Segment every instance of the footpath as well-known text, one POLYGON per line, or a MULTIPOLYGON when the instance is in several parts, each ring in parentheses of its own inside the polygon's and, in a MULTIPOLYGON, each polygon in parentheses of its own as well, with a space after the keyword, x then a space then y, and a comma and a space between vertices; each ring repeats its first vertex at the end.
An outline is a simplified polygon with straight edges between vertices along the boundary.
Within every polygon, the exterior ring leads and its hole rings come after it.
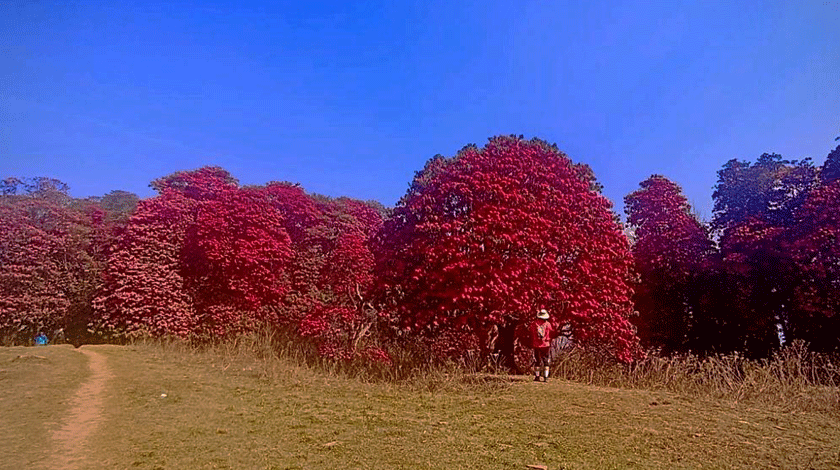
POLYGON ((91 468, 97 463, 86 461, 88 438, 98 427, 102 418, 103 404, 107 383, 112 376, 107 364, 106 357, 82 346, 76 351, 87 356, 91 373, 90 377, 82 384, 72 400, 70 411, 59 429, 53 433, 54 451, 49 461, 48 468, 67 470, 73 470, 91 468))

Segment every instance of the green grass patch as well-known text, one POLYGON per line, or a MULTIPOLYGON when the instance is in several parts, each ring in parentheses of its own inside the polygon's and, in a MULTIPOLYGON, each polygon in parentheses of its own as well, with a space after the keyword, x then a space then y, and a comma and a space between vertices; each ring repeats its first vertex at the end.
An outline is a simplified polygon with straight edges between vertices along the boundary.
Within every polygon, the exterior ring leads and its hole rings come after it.
MULTIPOLYGON (((286 360, 215 351, 198 352, 174 344, 124 346, 84 346, 106 356, 112 376, 106 388, 102 423, 89 439, 86 468, 189 469, 218 468, 243 469, 382 469, 526 469, 528 465, 543 465, 550 469, 793 468, 840 468, 840 424, 831 414, 783 410, 695 397, 666 391, 631 390, 585 385, 559 380, 535 384, 527 378, 432 374, 403 383, 367 382, 338 374, 327 374, 286 360)), ((3 372, 3 442, 16 442, 12 453, 31 455, 12 468, 23 468, 50 452, 49 430, 65 411, 62 406, 78 385, 85 358, 70 348, 49 347, 0 349, 3 372), (48 362, 11 361, 20 351, 47 356, 48 362), (47 377, 47 390, 36 384, 36 377, 47 377), (7 419, 8 405, 14 405, 16 418, 7 419), (42 398, 21 398, 28 390, 42 398), (28 417, 27 425, 10 424, 28 417)))

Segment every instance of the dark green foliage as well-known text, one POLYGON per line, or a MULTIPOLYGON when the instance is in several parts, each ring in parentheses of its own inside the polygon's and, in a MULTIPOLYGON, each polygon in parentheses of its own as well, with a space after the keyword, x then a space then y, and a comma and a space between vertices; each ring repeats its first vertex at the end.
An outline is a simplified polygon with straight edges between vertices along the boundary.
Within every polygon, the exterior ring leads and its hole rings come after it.
POLYGON ((840 178, 840 145, 832 151, 828 155, 821 169, 820 178, 823 184, 826 185, 840 178))

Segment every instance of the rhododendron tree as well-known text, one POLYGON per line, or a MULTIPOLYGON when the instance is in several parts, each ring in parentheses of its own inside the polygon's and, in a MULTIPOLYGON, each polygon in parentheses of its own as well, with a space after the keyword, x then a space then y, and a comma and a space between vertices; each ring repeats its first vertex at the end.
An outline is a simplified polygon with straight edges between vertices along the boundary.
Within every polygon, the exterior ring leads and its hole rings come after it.
POLYGON ((692 213, 691 208, 680 187, 662 175, 653 175, 640 184, 640 189, 625 197, 625 207, 628 223, 635 233, 635 242, 632 249, 639 281, 635 288, 634 303, 640 315, 633 318, 644 346, 660 348, 665 354, 689 350, 695 318, 692 303, 696 296, 695 287, 696 278, 711 251, 712 246, 704 228, 692 213))
POLYGON ((24 341, 36 334, 38 329, 55 327, 59 325, 69 306, 69 301, 61 290, 62 271, 60 263, 60 256, 67 233, 45 230, 33 223, 27 210, 19 205, 3 200, 0 204, 0 267, 0 330, 3 336, 3 343, 24 341))
POLYGON ((542 141, 510 137, 495 137, 483 148, 469 145, 452 158, 434 156, 418 174, 384 226, 377 253, 386 310, 404 331, 446 341, 448 354, 460 354, 468 344, 476 344, 482 357, 487 357, 492 333, 502 324, 530 321, 537 308, 548 308, 557 327, 565 330, 578 344, 604 348, 620 359, 628 362, 639 355, 638 340, 628 319, 632 309, 630 280, 632 261, 627 240, 615 218, 608 200, 595 191, 591 180, 557 148, 542 141))
POLYGON ((99 328, 114 334, 132 336, 148 334, 188 336, 196 322, 191 298, 186 294, 184 277, 181 273, 181 257, 190 207, 189 201, 174 192, 165 192, 157 197, 141 200, 124 233, 113 249, 104 278, 104 286, 94 303, 99 328))
POLYGON ((374 261, 371 249, 372 238, 381 228, 383 222, 380 213, 372 206, 363 202, 344 197, 336 199, 324 199, 318 203, 323 215, 323 220, 326 228, 327 238, 322 246, 324 248, 325 262, 321 272, 319 285, 330 290, 345 301, 360 302, 367 298, 374 281, 374 261))
MULTIPOLYGON (((307 227, 304 231, 294 231, 298 236, 295 242, 298 263, 293 274, 297 287, 286 304, 287 317, 295 320, 301 334, 314 340, 322 356, 347 360, 361 357, 376 360, 388 358, 381 349, 367 340, 377 322, 377 315, 369 301, 374 279, 374 260, 371 248, 371 238, 383 224, 380 211, 372 205, 348 198, 331 199, 321 196, 306 196, 310 203, 299 200, 291 206, 297 220, 304 221, 297 227, 307 227)), ((297 197, 303 197, 302 190, 297 197)))
POLYGON ((797 263, 801 276, 795 288, 795 297, 797 311, 788 316, 785 333, 788 340, 800 339, 809 343, 813 349, 820 351, 840 351, 840 274, 840 179, 836 173, 840 165, 840 146, 830 153, 821 171, 821 185, 810 192, 806 201, 797 214, 798 222, 790 250, 797 263))
POLYGON ((214 167, 206 167, 195 171, 176 173, 151 183, 161 193, 157 197, 141 201, 112 257, 106 277, 105 289, 95 303, 103 325, 108 329, 130 335, 138 334, 173 335, 203 334, 217 337, 248 328, 271 317, 266 306, 278 302, 288 289, 287 265, 291 255, 289 238, 283 227, 283 217, 260 189, 239 189, 235 180, 224 170, 214 167))
POLYGON ((86 330, 91 296, 97 287, 104 257, 99 250, 97 234, 102 230, 103 213, 94 202, 74 200, 67 195, 68 185, 50 178, 35 178, 27 179, 7 178, 1 182, 0 209, 0 291, 0 330, 5 342, 25 342, 41 329, 49 335, 63 329, 75 335, 86 330))
POLYGON ((194 301, 200 327, 216 336, 224 336, 231 329, 252 329, 253 322, 276 321, 265 307, 275 304, 285 295, 289 288, 288 273, 291 256, 290 239, 283 226, 283 215, 264 196, 262 190, 254 188, 242 189, 224 186, 211 197, 200 201, 195 214, 195 222, 187 231, 182 261, 187 290, 194 301))
MULTIPOLYGON (((325 226, 321 209, 313 198, 298 185, 284 182, 271 182, 261 189, 266 197, 277 210, 283 214, 283 227, 289 236, 292 253, 290 275, 290 295, 303 299, 309 295, 311 289, 316 288, 320 274, 324 265, 324 258, 321 254, 325 249, 324 245, 329 240, 329 231, 325 226)), ((287 309, 285 321, 291 323, 300 319, 296 308, 287 309)))

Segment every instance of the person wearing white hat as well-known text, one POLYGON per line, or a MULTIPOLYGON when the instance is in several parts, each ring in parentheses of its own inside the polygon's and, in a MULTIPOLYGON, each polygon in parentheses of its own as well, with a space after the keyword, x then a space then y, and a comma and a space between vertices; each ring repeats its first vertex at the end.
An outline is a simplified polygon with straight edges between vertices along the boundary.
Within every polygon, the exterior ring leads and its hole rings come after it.
POLYGON ((549 375, 549 357, 551 344, 551 340, 559 336, 559 332, 549 321, 550 317, 549 313, 544 309, 540 309, 537 313, 536 318, 531 324, 529 328, 530 338, 534 356, 534 381, 540 381, 542 376, 542 381, 547 382, 549 375))

